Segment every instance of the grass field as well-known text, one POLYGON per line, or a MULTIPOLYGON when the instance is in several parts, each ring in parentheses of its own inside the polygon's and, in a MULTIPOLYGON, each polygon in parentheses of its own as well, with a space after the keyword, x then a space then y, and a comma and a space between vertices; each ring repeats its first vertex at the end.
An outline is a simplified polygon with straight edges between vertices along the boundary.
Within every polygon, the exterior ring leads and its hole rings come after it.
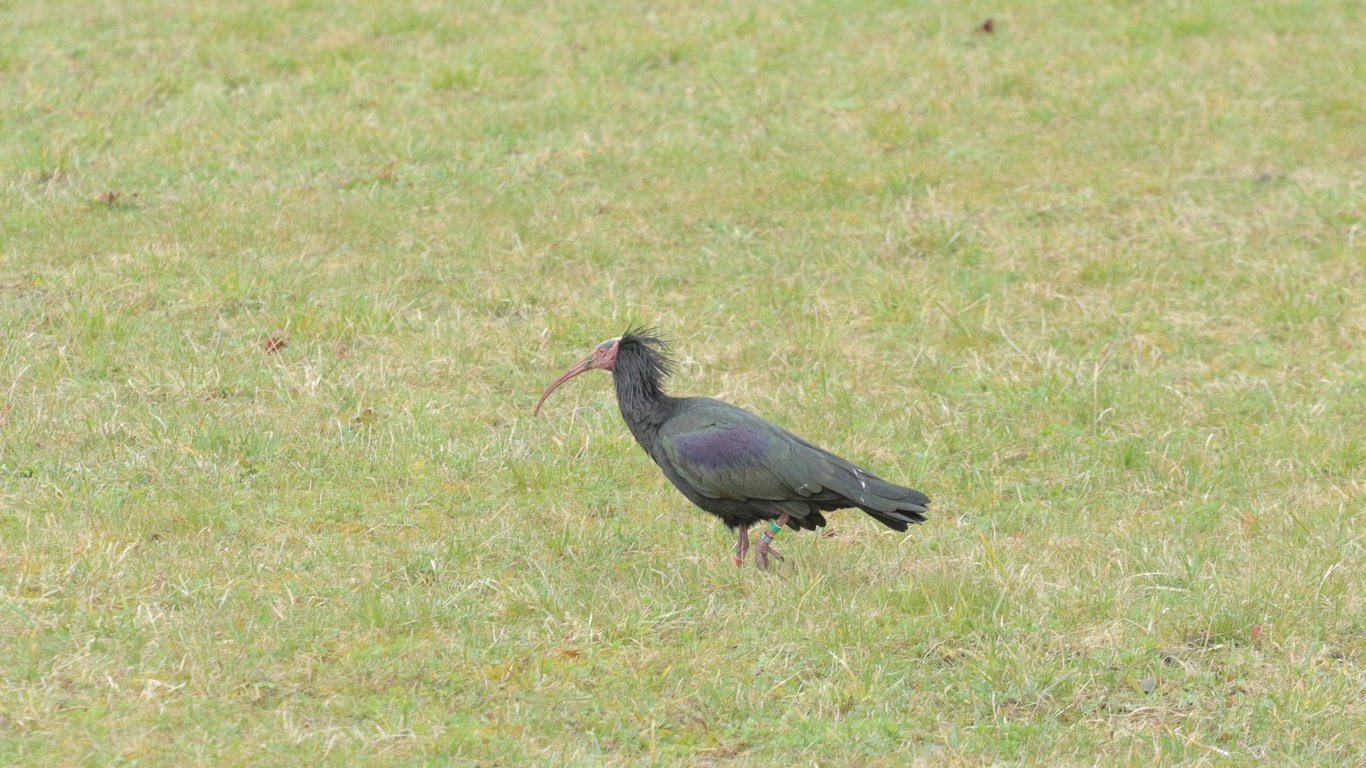
POLYGON ((633 3, 94 2, 0 0, 0 765, 203 765, 1351 765, 1366 762, 1366 27, 1359 2, 953 3, 949 2, 633 3), (832 538, 785 534, 776 573, 731 565, 732 535, 670 488, 625 431, 603 373, 575 379, 534 419, 530 408, 553 375, 632 322, 655 324, 676 340, 676 393, 714 395, 745 406, 935 499, 931 521, 900 536, 856 512, 835 514, 832 538))

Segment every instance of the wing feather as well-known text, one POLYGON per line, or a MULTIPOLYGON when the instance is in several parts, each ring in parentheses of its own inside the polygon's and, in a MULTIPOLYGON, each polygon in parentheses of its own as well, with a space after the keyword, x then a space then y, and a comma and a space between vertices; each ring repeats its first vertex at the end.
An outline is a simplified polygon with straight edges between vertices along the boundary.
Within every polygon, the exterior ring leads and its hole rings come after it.
POLYGON ((744 410, 708 398, 689 399, 697 405, 668 420, 660 429, 658 445, 676 483, 701 497, 751 505, 777 514, 785 511, 804 525, 822 519, 821 511, 856 506, 892 528, 903 531, 908 523, 923 521, 929 500, 920 492, 888 482, 870 472, 744 410))
POLYGON ((818 499, 827 493, 825 483, 832 477, 833 468, 825 456, 801 443, 790 440, 779 430, 759 420, 717 418, 702 424, 675 424, 668 434, 661 434, 663 449, 678 473, 699 493, 708 497, 738 501, 761 500, 777 501, 818 499))

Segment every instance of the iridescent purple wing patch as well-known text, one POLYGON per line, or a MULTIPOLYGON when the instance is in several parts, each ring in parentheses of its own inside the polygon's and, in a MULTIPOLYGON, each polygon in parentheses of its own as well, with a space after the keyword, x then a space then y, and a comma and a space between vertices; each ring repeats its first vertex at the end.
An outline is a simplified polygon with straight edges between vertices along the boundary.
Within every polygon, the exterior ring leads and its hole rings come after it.
POLYGON ((679 458, 700 468, 713 469, 729 469, 760 461, 767 455, 771 447, 772 437, 747 425, 731 425, 723 427, 715 427, 680 435, 673 440, 673 446, 679 458))

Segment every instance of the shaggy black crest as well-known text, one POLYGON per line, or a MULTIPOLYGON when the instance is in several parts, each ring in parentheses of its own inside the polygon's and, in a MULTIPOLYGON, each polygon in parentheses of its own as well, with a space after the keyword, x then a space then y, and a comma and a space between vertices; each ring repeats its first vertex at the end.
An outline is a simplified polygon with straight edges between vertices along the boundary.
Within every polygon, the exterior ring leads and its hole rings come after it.
POLYGON ((674 372, 674 362, 670 354, 670 342, 660 336, 655 328, 634 327, 625 331, 618 340, 618 351, 615 368, 626 367, 622 373, 631 373, 626 377, 642 384, 647 396, 656 396, 663 393, 662 382, 674 372))

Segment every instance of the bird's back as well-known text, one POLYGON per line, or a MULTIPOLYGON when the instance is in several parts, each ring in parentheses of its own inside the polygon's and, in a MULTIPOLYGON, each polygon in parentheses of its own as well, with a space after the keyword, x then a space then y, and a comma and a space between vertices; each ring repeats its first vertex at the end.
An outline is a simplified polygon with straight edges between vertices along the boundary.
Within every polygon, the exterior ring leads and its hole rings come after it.
POLYGON ((821 512, 855 505, 890 527, 903 531, 908 523, 922 522, 929 500, 917 491, 890 483, 850 462, 742 408, 707 397, 671 398, 669 413, 649 440, 640 442, 674 485, 699 507, 721 517, 728 525, 745 525, 787 513, 798 527, 814 528, 825 523, 821 512))

